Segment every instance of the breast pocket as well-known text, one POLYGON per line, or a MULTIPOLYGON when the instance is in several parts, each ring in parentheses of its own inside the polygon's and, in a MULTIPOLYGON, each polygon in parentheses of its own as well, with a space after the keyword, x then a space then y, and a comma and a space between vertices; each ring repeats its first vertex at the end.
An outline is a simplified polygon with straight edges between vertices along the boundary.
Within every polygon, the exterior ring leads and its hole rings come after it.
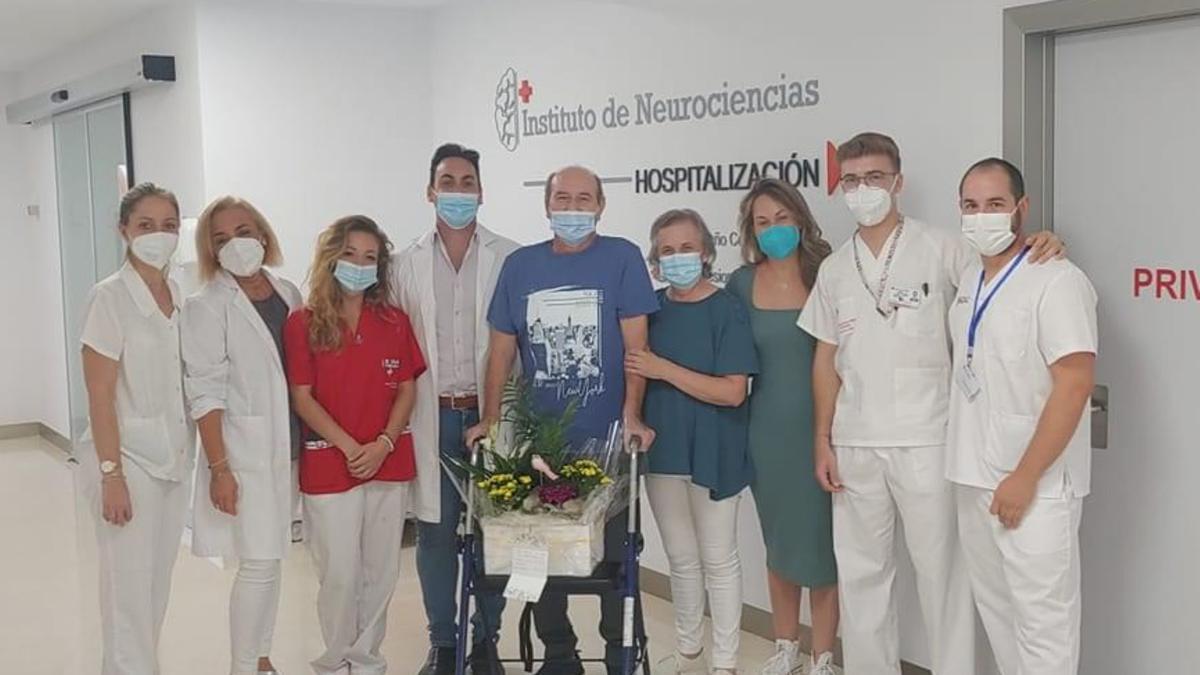
POLYGON ((901 307, 894 309, 897 313, 896 322, 897 331, 908 337, 921 338, 931 338, 940 334, 945 321, 945 316, 939 310, 938 304, 933 297, 924 297, 919 307, 901 307))
POLYGON ((382 380, 386 389, 391 390, 397 390, 401 381, 402 375, 402 363, 400 359, 395 357, 386 357, 381 360, 382 380))
POLYGON ((988 310, 982 320, 991 324, 987 331, 991 337, 990 342, 993 349, 1000 359, 1006 362, 1014 362, 1025 358, 1031 348, 1031 337, 1032 323, 1031 312, 1023 309, 988 310))

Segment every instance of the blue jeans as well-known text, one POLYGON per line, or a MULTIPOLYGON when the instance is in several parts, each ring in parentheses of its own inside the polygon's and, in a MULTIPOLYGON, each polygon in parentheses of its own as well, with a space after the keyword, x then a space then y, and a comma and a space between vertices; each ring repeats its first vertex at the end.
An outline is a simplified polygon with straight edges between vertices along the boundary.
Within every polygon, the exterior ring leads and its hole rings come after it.
MULTIPOLYGON (((443 467, 440 490, 440 523, 418 522, 416 561, 428 623, 431 647, 453 648, 456 644, 458 579, 459 567, 457 531, 463 505, 457 490, 443 467)), ((479 421, 479 412, 441 409, 439 449, 443 456, 463 457, 466 453, 464 432, 479 421)), ((476 608, 471 620, 473 644, 478 645, 497 638, 505 602, 503 597, 496 595, 480 595, 476 600, 476 608)), ((478 575, 482 575, 482 540, 477 538, 476 562, 478 575)))

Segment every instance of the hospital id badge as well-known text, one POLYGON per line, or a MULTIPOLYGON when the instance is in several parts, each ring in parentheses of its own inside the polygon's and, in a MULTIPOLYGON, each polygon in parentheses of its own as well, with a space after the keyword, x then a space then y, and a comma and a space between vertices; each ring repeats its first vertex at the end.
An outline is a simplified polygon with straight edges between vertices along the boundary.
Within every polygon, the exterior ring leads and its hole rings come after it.
POLYGON ((920 290, 895 287, 889 287, 888 298, 888 303, 895 307, 912 308, 920 308, 922 297, 920 290))
POLYGON ((982 391, 982 385, 971 364, 967 363, 963 367, 959 369, 956 375, 956 380, 959 387, 968 402, 973 402, 982 391))

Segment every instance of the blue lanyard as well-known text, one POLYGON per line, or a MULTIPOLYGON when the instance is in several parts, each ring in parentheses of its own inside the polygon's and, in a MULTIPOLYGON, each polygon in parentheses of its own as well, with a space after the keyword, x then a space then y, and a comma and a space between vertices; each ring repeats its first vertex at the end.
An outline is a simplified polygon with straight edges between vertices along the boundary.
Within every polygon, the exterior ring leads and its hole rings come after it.
POLYGON ((980 297, 984 283, 985 271, 981 270, 974 300, 974 305, 971 320, 969 324, 967 358, 968 363, 972 361, 977 332, 983 316, 993 298, 1021 263, 1030 250, 1027 246, 1020 253, 1011 263, 993 287, 981 304, 980 297))

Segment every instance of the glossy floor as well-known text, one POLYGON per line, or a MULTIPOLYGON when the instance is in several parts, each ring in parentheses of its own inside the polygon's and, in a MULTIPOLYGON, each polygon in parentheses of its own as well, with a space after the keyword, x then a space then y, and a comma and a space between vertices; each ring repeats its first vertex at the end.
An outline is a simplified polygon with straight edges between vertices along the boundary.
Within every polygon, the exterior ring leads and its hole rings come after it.
MULTIPOLYGON (((3 672, 25 675, 92 675, 98 672, 99 649, 94 536, 90 519, 78 517, 72 466, 61 452, 38 438, 0 441, 0 530, 5 544, 0 549, 0 652, 3 672)), ((183 548, 175 570, 172 597, 160 648, 162 675, 219 675, 228 671, 227 602, 233 572, 193 556, 183 548)), ((316 581, 310 556, 302 545, 296 545, 284 566, 283 590, 273 657, 281 673, 295 675, 312 672, 307 663, 321 651, 322 642, 315 614, 316 581)), ((392 673, 412 674, 421 666, 428 647, 423 610, 410 548, 405 550, 402 576, 390 609, 388 635, 383 649, 392 673)), ((669 603, 647 595, 645 603, 653 663, 673 653, 673 620, 669 603)), ((586 656, 603 652, 595 630, 599 606, 594 598, 574 598, 570 612, 586 656)), ((774 649, 772 643, 745 633, 742 640, 741 672, 755 674, 774 649)), ((500 650, 505 657, 518 653, 511 629, 505 633, 500 650)), ((509 608, 505 621, 515 627, 519 608, 509 608)), ((507 667, 511 675, 521 673, 518 663, 507 667)), ((655 670, 669 673, 669 662, 655 670)))

